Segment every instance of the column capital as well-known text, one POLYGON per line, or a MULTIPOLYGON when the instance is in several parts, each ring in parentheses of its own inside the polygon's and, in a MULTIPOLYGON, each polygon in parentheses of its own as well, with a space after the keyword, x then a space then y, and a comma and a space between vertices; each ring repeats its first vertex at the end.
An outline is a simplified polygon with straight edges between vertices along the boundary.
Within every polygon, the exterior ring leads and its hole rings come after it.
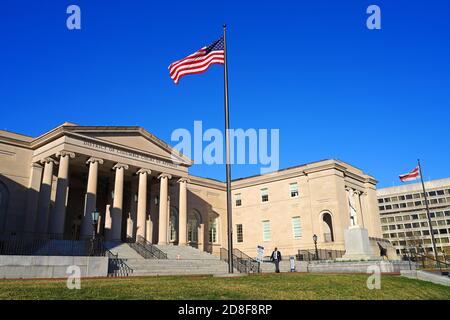
POLYGON ((46 157, 48 158, 45 158, 41 160, 40 161, 41 164, 51 163, 58 164, 58 161, 50 157, 46 157))
POLYGON ((119 169, 123 168, 124 170, 128 170, 129 168, 129 166, 127 164, 117 163, 113 166, 113 169, 119 169))
POLYGON ((32 168, 42 168, 42 165, 41 164, 37 162, 33 162, 31 165, 32 168))
POLYGON ((73 158, 75 157, 75 153, 66 151, 60 151, 56 153, 55 156, 59 158, 62 157, 68 156, 69 158, 73 158))
POLYGON ((146 173, 146 174, 150 175, 152 171, 150 169, 142 168, 140 169, 135 173, 138 175, 142 173, 146 173))
POLYGON ((182 177, 176 182, 181 183, 189 183, 190 181, 190 179, 186 177, 182 177))
POLYGON ((161 173, 158 177, 158 179, 165 178, 170 179, 173 177, 169 174, 165 173, 161 173))
POLYGON ((90 157, 86 162, 86 164, 88 164, 98 162, 99 164, 103 164, 103 159, 98 158, 94 157, 90 157))

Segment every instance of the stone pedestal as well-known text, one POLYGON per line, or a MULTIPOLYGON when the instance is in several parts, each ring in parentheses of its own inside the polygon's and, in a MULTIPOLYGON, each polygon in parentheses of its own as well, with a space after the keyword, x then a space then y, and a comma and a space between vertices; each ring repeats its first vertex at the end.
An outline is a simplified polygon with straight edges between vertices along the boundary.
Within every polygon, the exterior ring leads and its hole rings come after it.
POLYGON ((370 245, 368 232, 367 229, 363 228, 359 226, 352 226, 345 230, 344 233, 345 245, 346 251, 344 255, 340 260, 354 260, 358 261, 363 260, 380 260, 381 258, 374 253, 370 245))

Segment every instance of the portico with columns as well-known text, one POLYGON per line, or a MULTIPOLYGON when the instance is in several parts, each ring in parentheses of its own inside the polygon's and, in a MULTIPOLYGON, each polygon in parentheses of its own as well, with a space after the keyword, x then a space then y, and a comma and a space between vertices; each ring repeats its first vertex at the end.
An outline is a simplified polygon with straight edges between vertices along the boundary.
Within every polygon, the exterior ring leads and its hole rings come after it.
POLYGON ((96 232, 107 240, 125 241, 136 240, 140 237, 150 242, 164 245, 169 243, 187 245, 187 195, 188 167, 192 164, 191 160, 176 151, 140 127, 83 127, 66 124, 40 137, 42 143, 33 151, 33 165, 42 167, 36 212, 27 209, 27 232, 37 234, 49 234, 66 239, 80 239, 92 237, 94 227, 91 212, 98 211, 100 216, 96 232), (169 220, 173 207, 177 213, 177 242, 172 241, 169 237, 171 233, 169 220), (169 199, 174 188, 179 196, 177 199, 169 199))

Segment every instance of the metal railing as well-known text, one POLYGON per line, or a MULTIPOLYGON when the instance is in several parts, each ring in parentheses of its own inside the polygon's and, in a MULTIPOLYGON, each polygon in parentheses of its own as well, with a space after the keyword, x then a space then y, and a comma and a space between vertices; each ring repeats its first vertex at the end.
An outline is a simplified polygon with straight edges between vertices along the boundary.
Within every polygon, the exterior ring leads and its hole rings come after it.
MULTIPOLYGON (((167 259, 167 254, 165 253, 150 242, 141 236, 137 236, 137 239, 136 244, 141 247, 139 247, 142 252, 145 248, 146 252, 145 254, 150 254, 153 258, 160 259, 167 259)), ((144 258, 148 259, 145 257, 144 257, 144 258)))
POLYGON ((109 250, 105 250, 105 254, 108 258, 108 276, 111 277, 122 277, 129 276, 134 270, 126 264, 125 260, 118 257, 118 254, 114 254, 109 250))
MULTIPOLYGON (((239 272, 244 273, 260 273, 260 266, 259 262, 252 258, 247 255, 238 249, 235 248, 233 251, 233 265, 239 272)), ((228 263, 228 249, 224 248, 220 248, 220 259, 228 263)))
POLYGON ((406 253, 402 256, 402 260, 406 261, 415 262, 417 267, 421 267, 423 269, 438 269, 443 273, 448 274, 450 270, 450 264, 445 261, 437 260, 436 260, 434 256, 429 255, 416 252, 410 250, 407 255, 406 253))
POLYGON ((10 238, 4 236, 0 238, 0 255, 26 255, 49 256, 105 256, 105 251, 102 238, 98 238, 94 240, 65 240, 55 239, 51 237, 46 238, 30 238, 12 237, 10 238))
POLYGON ((338 258, 340 258, 345 254, 344 250, 317 249, 317 256, 316 254, 316 250, 314 249, 309 249, 307 250, 298 250, 298 254, 296 256, 296 260, 301 261, 307 261, 328 260, 334 260, 338 258))

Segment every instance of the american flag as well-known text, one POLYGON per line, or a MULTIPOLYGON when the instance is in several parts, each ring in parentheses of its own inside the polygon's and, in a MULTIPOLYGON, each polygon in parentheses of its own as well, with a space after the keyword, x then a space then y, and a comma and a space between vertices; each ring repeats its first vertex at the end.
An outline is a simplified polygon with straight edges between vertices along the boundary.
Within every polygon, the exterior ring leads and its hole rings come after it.
POLYGON ((419 172, 419 168, 418 166, 410 172, 406 174, 400 175, 399 177, 402 182, 415 180, 420 176, 419 172))
POLYGON ((224 41, 223 36, 208 46, 204 47, 192 54, 183 59, 174 62, 169 66, 170 76, 177 85, 181 77, 191 74, 196 74, 205 72, 211 65, 216 64, 224 64, 224 41))

